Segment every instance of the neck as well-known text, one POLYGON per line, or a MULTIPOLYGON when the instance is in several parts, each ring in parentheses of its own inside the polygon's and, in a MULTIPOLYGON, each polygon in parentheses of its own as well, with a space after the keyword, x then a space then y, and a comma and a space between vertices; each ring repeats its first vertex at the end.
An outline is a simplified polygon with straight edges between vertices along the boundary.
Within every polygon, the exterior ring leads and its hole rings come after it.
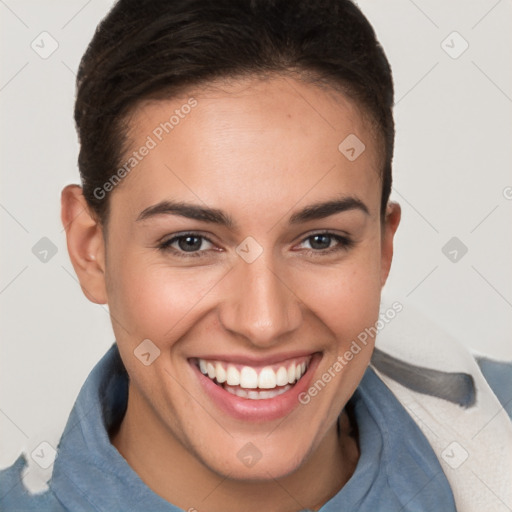
POLYGON ((119 429, 111 434, 111 442, 148 487, 165 500, 185 510, 196 509, 202 512, 239 512, 241 502, 245 511, 254 512, 263 510, 285 512, 294 512, 304 509, 317 510, 337 493, 353 475, 359 456, 359 451, 356 439, 350 434, 351 428, 347 413, 343 411, 339 420, 340 429, 335 421, 318 447, 295 472, 280 478, 270 478, 265 481, 242 481, 220 475, 205 465, 179 441, 165 425, 157 419, 132 388, 131 382, 127 410, 119 429))

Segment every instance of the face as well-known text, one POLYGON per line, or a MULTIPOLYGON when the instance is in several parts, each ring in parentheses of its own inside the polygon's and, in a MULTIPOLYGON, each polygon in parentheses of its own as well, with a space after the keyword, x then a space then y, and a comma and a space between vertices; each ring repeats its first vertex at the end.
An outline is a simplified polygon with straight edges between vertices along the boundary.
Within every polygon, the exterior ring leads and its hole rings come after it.
POLYGON ((390 205, 386 224, 380 220, 381 187, 377 138, 356 106, 344 97, 286 77, 264 81, 252 79, 182 97, 142 104, 130 121, 131 148, 125 162, 138 150, 137 163, 110 194, 110 213, 103 271, 94 277, 80 279, 84 289, 98 289, 95 300, 108 302, 118 347, 130 377, 130 398, 136 405, 145 429, 157 428, 182 446, 201 464, 219 474, 258 479, 287 475, 301 466, 319 449, 359 382, 369 362, 373 346, 371 338, 349 361, 344 355, 358 335, 378 320, 381 289, 386 279, 392 255, 392 240, 400 216, 396 205, 390 205), (338 148, 353 133, 365 146, 364 152, 358 141, 338 148), (164 124, 175 113, 171 128, 164 124), (247 457, 260 458, 254 466, 247 457))

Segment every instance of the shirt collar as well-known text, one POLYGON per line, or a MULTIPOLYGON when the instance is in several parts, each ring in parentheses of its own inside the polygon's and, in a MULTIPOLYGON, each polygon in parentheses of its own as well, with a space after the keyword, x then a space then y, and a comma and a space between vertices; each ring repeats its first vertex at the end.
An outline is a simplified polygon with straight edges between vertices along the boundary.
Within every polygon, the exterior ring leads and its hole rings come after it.
MULTIPOLYGON (((150 510, 154 512, 180 512, 180 510, 156 494, 145 484, 111 443, 107 432, 121 421, 126 410, 129 379, 115 342, 92 371, 80 391, 60 441, 50 486, 57 497, 68 509, 75 511, 150 510)), ((376 493, 380 495, 385 491, 395 495, 399 503, 413 498, 408 495, 425 486, 444 503, 452 502, 451 491, 432 449, 410 417, 372 369, 368 368, 350 402, 354 409, 360 436, 361 455, 354 474, 340 492, 321 508, 321 512, 350 509, 351 504, 358 504, 358 510, 366 510, 362 504, 367 501, 372 511, 369 501, 379 475, 386 474, 379 485, 385 486, 376 493), (411 467, 420 469, 415 474, 411 474, 411 467), (442 478, 431 481, 439 472, 442 478), (410 460, 410 465, 403 463, 410 460)))
POLYGON ((50 486, 57 497, 68 509, 74 511, 150 510, 156 512, 179 512, 180 510, 156 494, 145 484, 111 443, 107 431, 121 420, 126 409, 128 392, 128 377, 115 342, 94 368, 82 387, 72 410, 60 441, 50 486))

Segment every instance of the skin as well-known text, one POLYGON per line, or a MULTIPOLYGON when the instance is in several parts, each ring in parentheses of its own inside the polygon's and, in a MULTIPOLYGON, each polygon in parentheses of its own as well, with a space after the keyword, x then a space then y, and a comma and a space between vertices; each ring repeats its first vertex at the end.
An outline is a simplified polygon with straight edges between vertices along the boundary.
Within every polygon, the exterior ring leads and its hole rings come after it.
MULTIPOLYGON (((247 79, 192 94, 199 104, 146 156, 110 195, 111 209, 107 233, 90 211, 78 185, 67 186, 62 193, 62 221, 66 227, 69 254, 85 295, 93 302, 108 305, 120 353, 130 377, 128 409, 118 431, 111 434, 111 441, 152 491, 181 508, 212 512, 249 511, 296 511, 304 508, 317 509, 340 490, 355 470, 360 451, 343 408, 362 378, 374 348, 372 339, 308 405, 299 405, 285 419, 257 422, 238 420, 220 411, 203 391, 187 359, 198 355, 233 354, 261 357, 299 350, 323 353, 313 383, 346 351, 358 334, 378 320, 381 289, 386 281, 392 260, 394 236, 400 220, 400 206, 390 201, 383 224, 380 217, 381 187, 378 141, 363 112, 345 96, 287 77, 277 76, 267 80, 247 79), (140 212, 166 198, 224 210, 239 226, 235 229, 166 213, 137 222, 140 212), (369 213, 354 209, 295 225, 287 223, 290 216, 307 205, 336 198, 340 195, 356 197, 366 205, 369 213), (172 244, 185 258, 158 249, 158 242, 189 230, 204 236, 200 257, 190 257, 178 242, 172 244), (356 134, 367 147, 352 163, 337 148, 349 134, 356 134), (149 339, 162 351, 150 366, 144 366, 133 352, 143 339, 149 339), (250 235, 264 251, 254 262, 248 264, 235 250, 250 235), (250 441, 263 455, 253 467, 244 466, 236 453, 250 441), (334 238, 320 239, 320 250, 310 237, 321 230, 350 237, 354 246, 344 249, 334 238), (340 250, 325 255, 326 248, 339 246, 340 250), (342 435, 336 435, 339 416, 342 435)), ((189 99, 184 97, 141 103, 131 119, 131 151, 140 147, 155 128, 189 99)))

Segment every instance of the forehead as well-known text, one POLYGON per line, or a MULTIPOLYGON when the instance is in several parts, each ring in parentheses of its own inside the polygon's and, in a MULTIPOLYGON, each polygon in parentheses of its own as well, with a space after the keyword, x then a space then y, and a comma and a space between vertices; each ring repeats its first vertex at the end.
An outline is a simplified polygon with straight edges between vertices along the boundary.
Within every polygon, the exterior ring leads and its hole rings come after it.
POLYGON ((261 213, 275 205, 289 208, 302 199, 324 199, 343 192, 365 198, 370 210, 379 208, 380 191, 378 142, 366 118, 356 105, 340 93, 331 92, 290 78, 279 77, 267 80, 240 80, 235 83, 219 84, 170 99, 144 102, 135 111, 129 122, 129 148, 123 160, 133 159, 131 169, 111 198, 113 205, 138 211, 163 199, 183 199, 234 208, 258 208, 261 213))

